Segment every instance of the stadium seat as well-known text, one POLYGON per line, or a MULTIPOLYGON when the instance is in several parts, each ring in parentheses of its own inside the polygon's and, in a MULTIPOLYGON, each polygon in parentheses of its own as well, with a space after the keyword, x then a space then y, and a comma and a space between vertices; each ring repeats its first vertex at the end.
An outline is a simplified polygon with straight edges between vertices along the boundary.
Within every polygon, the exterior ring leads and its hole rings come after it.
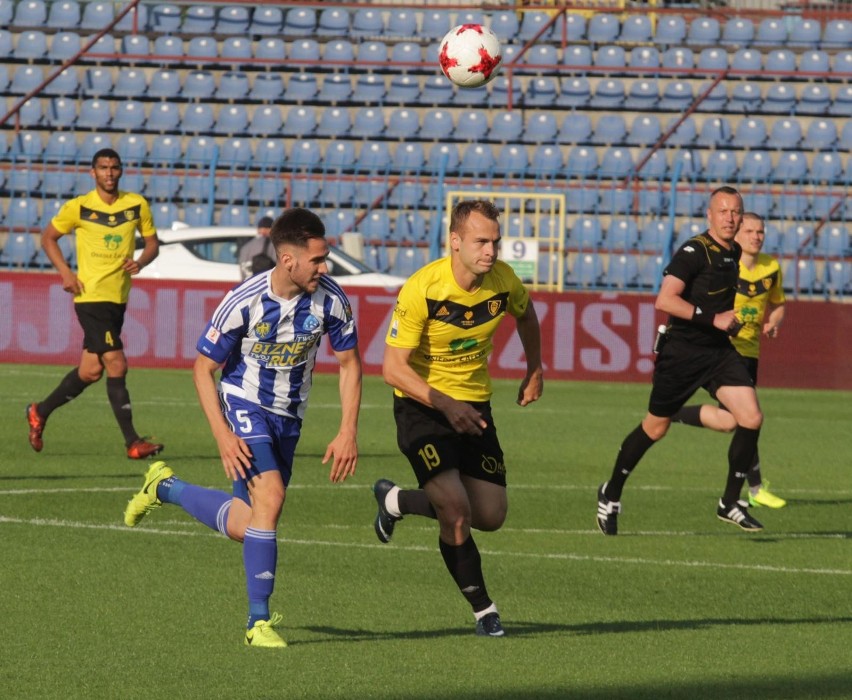
POLYGON ((18 37, 13 53, 14 58, 21 61, 42 59, 46 56, 48 49, 46 33, 38 30, 32 30, 21 33, 18 37))
POLYGON ((435 140, 439 141, 449 139, 455 129, 455 125, 452 113, 444 109, 433 109, 425 112, 422 118, 419 138, 423 140, 435 140))
POLYGON ((733 181, 737 170, 737 166, 736 157, 734 151, 728 150, 713 150, 708 155, 703 170, 703 176, 709 180, 724 182, 728 182, 733 181))
POLYGON ((394 170, 405 173, 419 170, 425 162, 425 154, 423 146, 419 141, 408 141, 398 145, 395 149, 391 165, 394 170))
POLYGON ((767 142, 767 146, 774 149, 792 149, 798 147, 802 139, 802 127, 797 119, 776 119, 771 126, 767 142))
MULTIPOLYGON (((215 28, 215 32, 219 34, 248 36, 250 20, 250 13, 248 7, 238 6, 226 6, 219 9, 215 28)), ((258 6, 256 12, 260 10, 258 6)))
POLYGON ((806 77, 814 77, 818 79, 824 79, 825 74, 831 73, 831 61, 828 53, 821 50, 810 50, 799 55, 798 72, 803 74, 810 73, 820 74, 819 75, 806 77))
POLYGON ((407 8, 396 8, 390 7, 388 15, 385 33, 391 36, 412 38, 418 33, 417 24, 417 15, 415 11, 407 8))
POLYGON ((209 65, 210 60, 218 58, 218 48, 217 41, 211 36, 193 36, 189 41, 187 45, 186 52, 186 57, 201 59, 198 65, 202 67, 209 65))
POLYGON ((184 222, 190 226, 195 227, 205 227, 213 225, 213 208, 208 204, 187 204, 184 209, 184 222))
POLYGON ((625 138, 625 144, 637 146, 652 146, 660 137, 662 132, 659 117, 655 114, 645 114, 645 115, 635 117, 625 138))
POLYGON ((486 177, 492 173, 495 163, 495 159, 491 148, 488 144, 478 143, 469 143, 465 149, 458 167, 460 174, 475 177, 486 177))
POLYGON ((170 62, 166 59, 173 57, 181 57, 185 55, 183 41, 177 37, 169 35, 163 35, 155 37, 152 50, 155 57, 162 57, 164 62, 170 62))
MULTIPOLYGON (((254 46, 254 57, 259 60, 257 65, 263 65, 270 69, 274 69, 287 60, 287 47, 284 41, 277 37, 266 37, 256 42, 254 46)), ((295 62, 303 60, 310 60, 309 56, 319 57, 319 46, 313 39, 293 42, 290 58, 295 62)))
POLYGON ((835 223, 829 223, 820 230, 816 247, 816 251, 821 254, 831 257, 848 255, 850 251, 850 234, 848 229, 843 224, 835 223))
POLYGON ((738 148, 759 148, 764 144, 767 138, 767 131, 765 122, 760 118, 751 117, 749 118, 741 119, 737 124, 731 144, 738 148))
POLYGON ((130 63, 147 61, 149 56, 152 52, 150 43, 147 37, 142 35, 129 35, 122 36, 120 49, 122 53, 128 56, 130 63))
POLYGON ((656 106, 659 111, 664 111, 683 112, 695 101, 695 97, 692 91, 692 85, 690 82, 681 80, 672 80, 665 83, 662 96, 656 106))
POLYGON ((502 176, 521 178, 526 176, 529 165, 529 160, 527 152, 524 146, 520 144, 516 144, 506 143, 499 149, 495 164, 495 173, 502 176))
POLYGON ((669 46, 679 46, 683 44, 686 39, 686 20, 680 15, 673 14, 669 15, 663 15, 658 19, 656 31, 654 33, 654 43, 669 46))
POLYGON ((787 33, 786 24, 783 18, 766 17, 759 23, 756 35, 754 41, 754 46, 774 47, 787 45, 787 33))
POLYGON ((215 118, 213 109, 211 105, 206 103, 199 103, 189 105, 185 108, 181 125, 182 133, 195 134, 212 131, 214 126, 215 118))
MULTIPOLYGON (((118 32, 146 32, 149 28, 149 6, 141 3, 140 3, 133 9, 132 9, 114 25, 113 29, 118 32)), ((120 2, 116 8, 116 15, 120 14, 127 6, 129 2, 120 2)))
POLYGON ((151 151, 149 157, 150 161, 160 166, 172 166, 179 161, 182 152, 181 141, 178 137, 170 135, 159 135, 152 138, 151 151))
POLYGON ((626 177, 632 172, 634 165, 630 151, 626 148, 616 146, 612 146, 606 149, 601 159, 599 169, 600 176, 606 178, 621 179, 626 177))
POLYGON ((240 104, 230 104, 222 107, 219 112, 213 127, 215 133, 223 135, 237 135, 246 132, 249 123, 248 114, 245 106, 240 104))
POLYGON ((453 135, 454 139, 462 142, 473 143, 484 140, 489 128, 488 120, 485 111, 473 110, 469 110, 460 114, 453 135))
POLYGON ((283 101, 288 104, 300 104, 314 100, 317 94, 318 90, 317 78, 314 74, 306 72, 301 72, 290 75, 283 96, 283 101))
POLYGON ((740 180, 752 182, 766 182, 770 176, 772 169, 772 162, 769 153, 765 151, 753 150, 749 150, 743 154, 738 176, 740 180))
POLYGON ((796 104, 796 97, 793 88, 788 84, 784 82, 778 82, 770 85, 767 89, 761 108, 762 112, 774 114, 784 114, 789 115, 794 112, 796 104))
MULTIPOLYGON (((266 118, 261 114, 257 128, 264 131, 253 132, 250 127, 248 132, 256 135, 273 136, 279 129, 281 135, 288 137, 304 138, 313 134, 317 127, 317 114, 315 109, 309 105, 295 106, 288 109, 282 125, 278 129, 274 128, 274 123, 280 123, 281 117, 280 111, 271 110, 266 118)), ((255 115, 257 118, 258 112, 263 110, 256 110, 255 115)))
POLYGON ((383 141, 367 140, 362 142, 357 159, 355 162, 356 170, 373 173, 383 173, 388 171, 390 167, 391 161, 390 151, 387 143, 383 141))
MULTIPOLYGON (((675 214, 682 217, 699 217, 706 212, 706 193, 694 190, 688 190, 684 191, 679 191, 674 194, 674 206, 675 214)), ((676 240, 675 247, 680 244, 676 240)))
POLYGON ((334 73, 325 76, 319 92, 315 98, 319 102, 333 104, 347 102, 351 99, 352 89, 350 79, 346 74, 334 73))
POLYGON ((638 70, 632 75, 642 75, 653 76, 657 75, 661 62, 659 50, 654 47, 644 46, 642 47, 635 47, 631 50, 628 65, 629 67, 638 70), (645 69, 643 71, 637 69, 645 69))
POLYGON ((763 55, 760 51, 749 48, 744 48, 736 51, 731 59, 730 66, 732 76, 740 73, 739 77, 750 78, 760 74, 763 69, 763 55))
POLYGON ((813 155, 810 169, 808 173, 808 179, 812 182, 829 183, 840 182, 843 168, 841 157, 835 152, 820 152, 813 155))
MULTIPOLYGON (((82 88, 83 94, 88 97, 108 97, 113 95, 114 87, 112 73, 110 70, 103 68, 87 68, 84 74, 82 88)), ((77 73, 72 67, 62 72, 69 75, 69 88, 51 93, 67 95, 77 91, 79 87, 77 80, 77 73), (74 87, 70 90, 72 82, 74 87)), ((48 87, 55 87, 60 78, 58 78, 48 87)))
POLYGON ((599 219, 589 216, 581 216, 569 227, 567 244, 574 249, 579 250, 592 250, 600 248, 603 242, 601 226, 599 219))
POLYGON ((402 108, 391 111, 388 116, 385 137, 392 138, 403 140, 415 139, 420 128, 418 113, 411 109, 402 108))
POLYGON ((521 25, 517 37, 524 43, 528 42, 538 35, 539 42, 545 42, 551 39, 553 34, 553 25, 544 29, 551 20, 550 15, 546 12, 534 10, 524 11, 521 21, 521 25))
POLYGON ((591 87, 588 78, 584 77, 578 77, 574 78, 563 78, 560 82, 560 90, 557 100, 557 105, 561 107, 572 108, 582 108, 589 104, 591 100, 591 87))
POLYGON ((526 73, 532 73, 540 75, 555 70, 559 63, 559 57, 555 46, 547 44, 538 44, 528 49, 522 58, 521 72, 526 73))
POLYGON ((253 101, 267 102, 276 102, 281 100, 284 92, 284 82, 281 74, 277 72, 271 73, 258 73, 254 75, 251 89, 249 93, 249 99, 253 101))
POLYGON ((818 46, 821 38, 822 28, 819 20, 807 18, 794 17, 790 23, 789 28, 788 46, 800 49, 812 49, 818 46))
MULTIPOLYGON (((110 126, 111 117, 110 110, 110 105, 107 101, 93 98, 83 100, 80 104, 78 117, 75 127, 78 129, 99 130, 103 130, 110 126)), ((137 105, 141 111, 142 106, 141 103, 130 101, 137 105)))
MULTIPOLYGON (((78 149, 75 137, 73 133, 54 131, 49 135, 43 154, 44 159, 49 162, 62 163, 75 163, 78 156, 78 149)), ((130 161, 134 157, 128 147, 122 154, 125 160, 130 161)))
POLYGON ((245 203, 248 198, 250 189, 250 181, 242 174, 234 176, 230 175, 216 177, 214 185, 214 196, 217 201, 239 204, 245 203))
POLYGON ((345 36, 349 35, 350 25, 350 16, 348 10, 341 8, 327 7, 320 12, 316 32, 320 36, 345 36))
POLYGON ((581 178, 588 178, 595 175, 598 167, 598 157, 597 152, 593 147, 581 146, 575 146, 569 152, 565 167, 565 171, 566 175, 581 178))
MULTIPOLYGON (((215 91, 215 96, 217 100, 238 101, 248 99, 250 90, 249 78, 247 73, 239 71, 228 71, 221 74, 219 78, 219 84, 215 91)), ((274 101, 280 94, 279 90, 271 101, 274 101)), ((279 81, 279 88, 284 88, 279 81)), ((264 75, 269 74, 258 74, 258 77, 264 75)))
MULTIPOLYGON (((382 77, 372 73, 359 75, 354 86, 352 96, 353 100, 361 104, 372 104, 377 105, 381 104, 384 100, 386 90, 384 81, 382 77)), ((447 90, 447 98, 452 92, 449 81, 441 76, 434 76, 439 79, 443 79, 446 83, 447 90)))
POLYGON ((524 130, 523 118, 520 112, 513 110, 512 111, 502 110, 493 113, 491 126, 487 136, 489 140, 503 143, 520 141, 524 130))
POLYGON ((728 101, 727 91, 724 83, 719 83, 714 86, 709 82, 701 83, 696 91, 697 96, 702 98, 700 102, 696 105, 696 110, 702 112, 720 112, 724 111, 728 101))
POLYGON ((584 113, 570 113, 565 115, 556 138, 557 143, 573 144, 592 143, 592 123, 590 117, 584 113))
POLYGON ((625 94, 624 84, 619 79, 604 79, 599 82, 590 101, 590 106, 595 109, 604 110, 621 108, 624 106, 625 94))
POLYGON ((605 278, 608 286, 612 286, 618 288, 631 288, 638 285, 639 271, 638 261, 637 257, 633 255, 620 254, 610 256, 605 278))
POLYGON ((302 37, 312 35, 316 33, 317 23, 316 11, 312 8, 301 8, 293 7, 287 11, 282 29, 282 33, 286 36, 302 37))
POLYGON ((594 13, 588 21, 586 33, 586 39, 594 45, 599 45, 608 44, 615 41, 618 37, 621 31, 619 20, 616 14, 594 13))
POLYGON ((352 16, 350 34, 355 37, 374 37, 383 34, 384 30, 384 22, 381 12, 376 9, 367 7, 356 9, 352 16))
POLYGON ((571 45, 564 48, 563 53, 562 65, 570 69, 571 74, 575 77, 585 75, 592 66, 593 60, 591 49, 586 45, 571 45))
POLYGON ((414 64, 422 62, 422 53, 420 45, 415 42, 409 41, 403 41, 393 44, 391 49, 390 60, 396 70, 403 74, 417 70, 417 66, 409 65, 404 64, 414 64))
POLYGON ((375 139, 381 137, 385 129, 384 116, 383 112, 380 108, 366 107, 362 107, 355 112, 354 118, 350 132, 351 136, 359 138, 375 139))
POLYGON ((323 162, 324 171, 353 171, 356 159, 355 143, 351 141, 339 141, 328 145, 323 162))
POLYGON ((759 86, 755 83, 747 82, 740 82, 735 84, 726 107, 727 111, 751 114, 757 112, 761 104, 761 94, 759 86))
POLYGON ((537 178, 549 178, 561 174, 563 166, 562 150, 557 146, 549 144, 542 144, 536 147, 532 157, 529 169, 529 173, 533 175, 537 178))
POLYGON ((826 114, 831 103, 831 94, 829 89, 826 85, 817 83, 809 83, 804 86, 799 96, 796 108, 796 113, 809 115, 822 116, 826 114))
POLYGON ((829 19, 825 25, 821 42, 820 47, 824 49, 847 49, 852 48, 852 21, 845 18, 829 19))
POLYGON ((701 50, 697 60, 696 69, 711 74, 716 74, 728 70, 728 56, 726 51, 717 47, 708 47, 701 50))
POLYGON ((520 23, 516 12, 512 10, 505 10, 496 12, 491 15, 491 19, 490 28, 504 43, 514 39, 518 33, 520 28, 520 23))
POLYGON ((646 80, 636 80, 631 83, 624 105, 626 109, 642 112, 654 111, 660 98, 659 91, 659 87, 656 80, 646 80))
POLYGON ((686 38, 686 43, 692 45, 697 45, 710 46, 720 44, 721 30, 719 21, 712 17, 699 17, 694 19, 690 22, 686 38))
POLYGON ((771 179, 776 182, 788 182, 797 184, 801 182, 807 174, 808 164, 804 154, 798 151, 783 151, 779 154, 771 175, 771 179))
POLYGON ((80 28, 90 30, 101 30, 107 28, 114 19, 114 3, 87 2, 84 7, 80 23, 80 28))
POLYGON ((145 126, 146 131, 161 132, 159 133, 177 131, 181 120, 181 113, 180 109, 176 103, 168 102, 155 103, 151 106, 145 126))
POLYGON ((460 157, 458 147, 455 143, 435 143, 430 149, 427 161, 427 167, 431 170, 447 172, 452 172, 456 170, 460 162, 460 157))
POLYGON ((809 199, 803 191, 796 189, 796 190, 785 192, 776 197, 773 202, 773 215, 778 218, 783 219, 790 219, 796 221, 800 221, 806 217, 809 206, 809 199))
POLYGON ((284 22, 284 10, 279 7, 272 7, 265 5, 256 5, 252 13, 251 20, 247 35, 278 35, 282 30, 284 22))
POLYGON ((765 71, 774 77, 791 77, 790 74, 796 72, 796 55, 791 51, 787 49, 775 49, 765 54, 765 71))
POLYGON ((592 144, 605 145, 620 144, 625 142, 627 131, 625 120, 623 116, 619 114, 604 114, 599 116, 593 130, 591 137, 592 144))
MULTIPOLYGON (((51 2, 48 11, 46 22, 46 27, 56 30, 68 30, 73 29, 79 26, 81 15, 81 11, 80 4, 74 0, 63 0, 59 1, 51 2)), ((8 22, 0 20, 0 24, 8 26, 8 22)))
POLYGON ((678 71, 683 71, 683 73, 673 73, 676 75, 684 77, 690 75, 689 71, 695 67, 695 59, 693 51, 690 48, 681 46, 674 46, 665 50, 661 56, 661 66, 666 69, 678 71))
POLYGON ((852 263, 844 260, 826 262, 825 266, 826 280, 826 290, 830 293, 847 295, 852 291, 852 263))
POLYGON ((392 77, 385 99, 387 103, 405 106, 412 106, 418 104, 420 93, 419 81, 414 76, 406 74, 399 74, 392 77))
POLYGON ((501 109, 507 108, 511 96, 512 105, 519 105, 523 97, 522 87, 519 80, 514 80, 510 81, 506 76, 498 76, 491 84, 491 90, 488 99, 488 103, 492 108, 501 109))
POLYGON ((290 162, 292 166, 298 170, 311 170, 318 167, 322 161, 322 153, 318 142, 314 139, 300 139, 293 142, 290 153, 290 162))
POLYGON ((815 237, 813 228, 805 224, 794 224, 782 232, 780 253, 790 255, 798 255, 804 253, 810 253, 814 246, 815 237))
POLYGON ((812 120, 808 126, 801 146, 806 149, 817 150, 829 150, 834 148, 837 142, 837 128, 833 120, 821 119, 812 120))
POLYGON ((60 31, 53 35, 47 55, 48 59, 54 62, 63 62, 78 53, 82 47, 81 37, 76 33, 69 31, 60 31))
POLYGON ((852 151, 852 121, 848 120, 845 120, 841 129, 838 141, 838 147, 847 152, 852 151))
MULTIPOLYGON (((27 268, 34 262, 37 250, 34 233, 15 233, 9 235, 0 254, 0 263, 6 267, 27 268)), ((9 212, 16 211, 15 206, 27 201, 23 199, 12 203, 9 212)), ((7 224, 10 228, 19 227, 17 223, 7 224)), ((35 227, 35 223, 26 227, 35 227)))
POLYGON ((335 108, 322 109, 316 131, 316 135, 328 138, 338 138, 347 136, 351 128, 351 120, 349 111, 344 108, 335 108))
POLYGON ((602 46, 596 51, 594 65, 597 68, 603 68, 614 69, 607 74, 613 75, 616 70, 626 68, 626 56, 624 48, 620 46, 610 45, 602 46))
POLYGON ((600 256, 588 253, 584 253, 575 256, 573 263, 569 272, 566 276, 566 282, 569 286, 584 287, 597 287, 602 283, 604 274, 603 262, 600 256))
MULTIPOLYGON (((76 108, 76 102, 73 98, 59 97, 55 97, 50 99, 45 117, 45 124, 53 129, 72 129, 74 125, 77 115, 76 108)), ((19 113, 21 121, 21 125, 25 127, 29 127, 29 121, 24 113, 24 109, 31 104, 41 107, 39 100, 32 100, 25 104, 19 113)), ((47 142, 50 143, 50 139, 61 134, 66 136, 61 132, 53 132, 47 142)))
POLYGON ((522 139, 524 143, 533 144, 548 143, 552 142, 556 139, 558 131, 558 126, 556 115, 551 112, 545 111, 530 113, 527 117, 523 134, 522 139))
POLYGON ((644 14, 631 14, 626 17, 622 23, 619 36, 618 41, 624 43, 629 43, 644 44, 652 40, 653 29, 650 17, 644 14))
POLYGON ((252 43, 248 38, 241 36, 231 36, 224 39, 221 44, 218 54, 222 59, 234 67, 241 67, 240 62, 245 61, 247 66, 253 57, 252 43))
POLYGON ((175 70, 166 70, 155 71, 152 75, 148 87, 147 96, 150 97, 167 99, 177 99, 181 94, 182 89, 181 80, 181 73, 175 70))
POLYGON ((46 3, 42 0, 23 0, 15 4, 14 11, 14 16, 10 25, 16 28, 37 27, 44 26, 46 22, 48 13, 46 3))
MULTIPOLYGON (((264 106, 259 106, 255 109, 248 127, 248 133, 254 136, 271 136, 277 133, 281 129, 284 122, 281 110, 277 105, 268 105, 264 106)), ((308 135, 316 125, 315 122, 309 130, 288 131, 287 135, 292 135, 301 136, 308 135)), ((288 112, 288 120, 291 114, 301 112, 304 108, 291 108, 288 112)))
POLYGON ((754 39, 755 30, 753 23, 750 19, 741 17, 728 18, 723 27, 720 42, 723 46, 736 48, 737 47, 748 47, 754 39))
POLYGON ((359 66, 372 70, 380 70, 385 69, 389 59, 389 55, 387 45, 381 41, 369 41, 358 45, 357 58, 359 66))
POLYGON ((138 99, 146 94, 147 88, 147 81, 145 71, 135 68, 121 68, 119 72, 112 89, 111 94, 114 97, 121 97, 134 99, 138 99))
POLYGON ((255 158, 257 165, 264 169, 278 170, 287 159, 286 147, 285 140, 278 138, 266 138, 256 142, 255 153, 255 158))
POLYGON ((249 209, 245 206, 233 204, 223 207, 219 212, 219 225, 224 226, 240 226, 242 227, 251 225, 251 218, 249 209))
POLYGON ((216 20, 215 11, 212 6, 198 5, 190 5, 185 10, 182 20, 180 31, 186 34, 197 34, 212 35, 215 27, 216 20))

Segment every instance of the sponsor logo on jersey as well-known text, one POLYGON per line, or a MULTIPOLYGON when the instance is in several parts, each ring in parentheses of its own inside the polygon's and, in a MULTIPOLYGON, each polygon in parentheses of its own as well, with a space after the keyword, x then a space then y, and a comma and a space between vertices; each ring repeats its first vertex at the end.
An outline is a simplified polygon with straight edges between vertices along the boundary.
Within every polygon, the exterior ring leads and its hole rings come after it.
POLYGON ((309 314, 304 321, 302 325, 303 330, 310 332, 318 328, 320 324, 319 320, 312 314, 309 314))

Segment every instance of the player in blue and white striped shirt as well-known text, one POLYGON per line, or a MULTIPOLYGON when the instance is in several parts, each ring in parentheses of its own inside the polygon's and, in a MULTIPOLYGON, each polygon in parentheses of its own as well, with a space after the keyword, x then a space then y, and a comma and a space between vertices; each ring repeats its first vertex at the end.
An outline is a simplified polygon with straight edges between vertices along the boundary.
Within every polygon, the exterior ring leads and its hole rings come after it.
POLYGON ((192 485, 178 479, 164 462, 155 462, 147 472, 143 489, 132 498, 125 512, 125 523, 132 527, 161 502, 175 503, 201 522, 242 543, 249 603, 246 645, 280 648, 287 645, 273 628, 281 616, 269 614, 269 602, 274 586, 277 555, 276 530, 292 471, 293 457, 306 407, 321 336, 327 336, 340 367, 340 395, 342 414, 339 432, 328 446, 322 463, 332 459, 330 480, 339 483, 355 472, 358 455, 356 437, 361 394, 361 366, 354 320, 346 294, 327 274, 328 248, 321 219, 307 209, 288 209, 274 222, 270 236, 277 254, 275 269, 248 279, 230 291, 221 302, 196 345, 199 352, 194 368, 194 378, 201 405, 215 438, 226 474, 233 482, 233 495, 192 485), (221 382, 217 391, 215 375, 221 365, 221 382))

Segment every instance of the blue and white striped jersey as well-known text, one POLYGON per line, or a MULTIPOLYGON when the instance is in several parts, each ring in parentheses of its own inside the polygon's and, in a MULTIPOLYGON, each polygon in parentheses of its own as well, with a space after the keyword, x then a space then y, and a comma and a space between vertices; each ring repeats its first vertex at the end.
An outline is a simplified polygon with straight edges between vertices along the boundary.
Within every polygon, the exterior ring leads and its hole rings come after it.
POLYGON ((321 337, 327 333, 333 350, 342 352, 357 346, 357 332, 349 301, 343 291, 332 278, 323 275, 316 292, 287 300, 275 296, 270 287, 270 271, 250 278, 231 290, 219 305, 196 345, 198 352, 223 365, 220 382, 220 390, 256 403, 272 413, 303 419, 312 382, 312 374, 321 337))

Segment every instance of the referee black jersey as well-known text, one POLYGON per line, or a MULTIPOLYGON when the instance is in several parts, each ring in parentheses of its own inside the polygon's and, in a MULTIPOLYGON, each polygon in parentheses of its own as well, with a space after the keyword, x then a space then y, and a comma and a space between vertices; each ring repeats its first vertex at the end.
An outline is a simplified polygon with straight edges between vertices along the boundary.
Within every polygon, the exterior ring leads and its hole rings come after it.
MULTIPOLYGON (((686 241, 676 252, 662 275, 672 275, 686 283, 682 297, 688 302, 701 308, 702 312, 710 316, 732 309, 737 291, 741 247, 733 240, 731 250, 723 249, 708 233, 705 232, 686 241)), ((687 320, 669 317, 670 339, 683 341, 706 347, 731 345, 728 334, 709 325, 703 325, 687 320)))

